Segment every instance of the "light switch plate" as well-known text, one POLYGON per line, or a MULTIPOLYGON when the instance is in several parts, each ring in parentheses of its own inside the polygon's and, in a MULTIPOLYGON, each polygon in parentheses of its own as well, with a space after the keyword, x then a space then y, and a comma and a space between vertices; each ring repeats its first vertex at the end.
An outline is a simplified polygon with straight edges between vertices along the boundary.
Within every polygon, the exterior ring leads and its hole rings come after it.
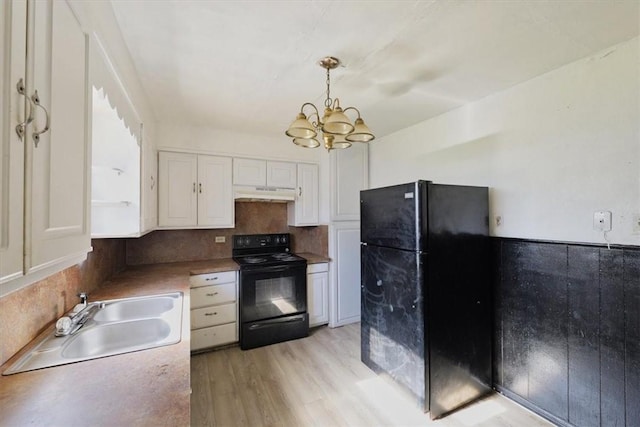
POLYGON ((594 230, 603 231, 610 231, 612 227, 611 226, 611 211, 598 211, 594 212, 593 221, 593 226, 594 230))
POLYGON ((638 214, 634 214, 632 219, 633 223, 633 234, 640 234, 640 213, 636 213, 638 214))
POLYGON ((215 239, 215 243, 225 243, 226 241, 226 237, 224 236, 216 236, 215 239))

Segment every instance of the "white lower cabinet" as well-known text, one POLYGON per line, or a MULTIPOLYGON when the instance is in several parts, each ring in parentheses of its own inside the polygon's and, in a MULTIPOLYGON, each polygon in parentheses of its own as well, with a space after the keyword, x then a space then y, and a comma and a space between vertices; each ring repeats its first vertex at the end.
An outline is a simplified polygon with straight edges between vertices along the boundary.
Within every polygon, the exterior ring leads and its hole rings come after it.
POLYGON ((329 278, 328 271, 328 263, 318 263, 314 264, 309 264, 307 268, 307 293, 309 320, 310 327, 327 324, 329 320, 328 305, 328 282, 329 278))
POLYGON ((237 342, 238 338, 237 274, 234 270, 226 272, 212 273, 190 276, 190 282, 191 292, 190 296, 191 304, 191 351, 237 342))

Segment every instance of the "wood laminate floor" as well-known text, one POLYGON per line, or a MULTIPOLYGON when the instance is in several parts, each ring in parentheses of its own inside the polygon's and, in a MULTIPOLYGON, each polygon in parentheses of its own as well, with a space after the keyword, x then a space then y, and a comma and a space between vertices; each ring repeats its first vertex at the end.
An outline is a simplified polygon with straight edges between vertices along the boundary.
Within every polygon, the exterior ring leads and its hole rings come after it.
POLYGON ((193 356, 191 360, 191 422, 192 426, 320 426, 324 427, 345 426, 366 426, 503 427, 546 427, 552 425, 500 395, 493 394, 440 420, 432 421, 393 387, 377 376, 360 361, 360 324, 353 324, 338 328, 320 327, 312 330, 308 338, 273 345, 247 351, 234 347, 193 356))

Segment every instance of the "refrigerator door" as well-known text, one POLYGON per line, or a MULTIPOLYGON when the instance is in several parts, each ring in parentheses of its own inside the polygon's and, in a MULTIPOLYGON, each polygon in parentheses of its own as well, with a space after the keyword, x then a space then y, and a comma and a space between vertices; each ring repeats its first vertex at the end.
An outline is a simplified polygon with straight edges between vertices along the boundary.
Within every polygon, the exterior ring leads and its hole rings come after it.
POLYGON ((361 191, 361 242, 372 245, 403 249, 413 251, 419 251, 426 249, 426 242, 422 236, 426 236, 426 195, 427 181, 418 181, 411 183, 361 191))
POLYGON ((407 392, 426 412, 425 403, 429 402, 425 394, 428 389, 425 358, 425 328, 423 282, 423 255, 413 252, 381 247, 362 245, 361 250, 362 283, 361 288, 361 360, 376 373, 384 373, 388 375, 407 392))
POLYGON ((427 305, 429 324, 430 395, 430 414, 432 418, 438 418, 488 393, 491 388, 491 344, 492 340, 490 274, 490 249, 488 235, 488 188, 440 185, 429 186, 429 268, 426 279, 427 305))

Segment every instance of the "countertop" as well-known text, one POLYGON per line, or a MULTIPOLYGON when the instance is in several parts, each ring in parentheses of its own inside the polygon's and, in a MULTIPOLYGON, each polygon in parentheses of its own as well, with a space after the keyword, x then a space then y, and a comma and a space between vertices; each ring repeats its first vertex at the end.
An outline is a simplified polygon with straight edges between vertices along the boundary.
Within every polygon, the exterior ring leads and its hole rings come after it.
MULTIPOLYGON (((190 328, 189 273, 203 269, 227 268, 232 266, 227 262, 217 261, 176 263, 140 266, 132 266, 105 283, 90 295, 90 300, 102 300, 179 291, 183 292, 183 309, 182 340, 177 344, 103 358, 0 377, 0 426, 44 425, 59 426, 116 426, 188 426, 190 422, 190 328)), ((36 342, 32 342, 0 368, 3 372, 9 364, 36 342)), ((52 323, 42 334, 52 333, 54 328, 52 323)))
MULTIPOLYGON (((179 291, 183 293, 182 340, 177 344, 6 376, 0 376, 0 426, 51 425, 112 426, 116 425, 137 426, 188 426, 190 422, 190 312, 189 275, 223 271, 238 270, 238 266, 231 258, 213 260, 136 266, 131 266, 106 282, 90 295, 90 300, 104 300, 179 291)), ((329 262, 330 258, 308 253, 298 253, 310 263, 329 262)), ((0 372, 39 341, 34 340, 0 367, 0 372)), ((53 333, 54 325, 50 324, 41 334, 53 333)))
POLYGON ((300 256, 306 259, 309 264, 322 263, 330 262, 331 260, 330 258, 320 255, 312 253, 306 253, 302 252, 304 253, 296 253, 296 255, 300 256))

